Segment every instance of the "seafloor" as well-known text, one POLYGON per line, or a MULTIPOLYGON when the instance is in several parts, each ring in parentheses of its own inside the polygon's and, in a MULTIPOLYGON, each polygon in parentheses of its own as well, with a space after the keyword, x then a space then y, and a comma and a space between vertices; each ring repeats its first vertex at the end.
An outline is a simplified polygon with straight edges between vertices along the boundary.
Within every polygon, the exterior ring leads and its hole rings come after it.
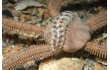
MULTIPOLYGON (((107 60, 102 59, 91 54, 83 50, 81 50, 74 53, 66 53, 64 52, 60 54, 50 57, 52 58, 47 58, 43 60, 35 60, 35 62, 33 63, 29 63, 27 66, 15 69, 18 70, 38 70, 107 70, 107 64, 106 62, 107 60)), ((51 22, 52 18, 48 10, 48 8, 46 0, 35 0, 35 1, 32 7, 31 5, 30 7, 29 3, 27 4, 28 1, 34 1, 32 0, 2 0, 2 15, 5 16, 12 18, 17 21, 26 22, 27 24, 31 24, 37 26, 44 27, 44 28, 51 22), (23 6, 21 6, 17 7, 19 3, 21 3, 26 6, 24 9, 23 6)), ((107 1, 105 0, 98 0, 95 2, 94 2, 95 0, 73 0, 73 3, 69 3, 66 5, 62 6, 60 11, 62 12, 66 10, 72 11, 73 13, 77 15, 81 18, 82 22, 86 22, 89 18, 95 15, 100 11, 105 10, 107 10, 107 1)), ((13 54, 18 51, 31 45, 33 45, 45 43, 44 39, 41 37, 39 37, 35 39, 29 38, 27 40, 27 37, 20 35, 22 36, 16 35, 18 34, 11 35, 11 34, 7 32, 6 33, 4 29, 2 31, 2 52, 3 58, 12 54, 13 54)), ((107 45, 107 27, 105 26, 97 31, 91 35, 92 42, 102 45, 107 45)))

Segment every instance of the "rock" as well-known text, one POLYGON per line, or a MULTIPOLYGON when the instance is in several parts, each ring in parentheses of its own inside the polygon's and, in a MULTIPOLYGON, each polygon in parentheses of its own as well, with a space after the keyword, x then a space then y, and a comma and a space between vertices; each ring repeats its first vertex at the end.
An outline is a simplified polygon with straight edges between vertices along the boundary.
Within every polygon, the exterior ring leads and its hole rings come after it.
POLYGON ((22 10, 30 6, 42 7, 41 6, 43 5, 38 2, 34 0, 23 0, 22 2, 18 3, 18 5, 14 8, 17 10, 22 10))
POLYGON ((33 10, 32 11, 31 15, 35 15, 39 12, 35 9, 33 10))
POLYGON ((49 12, 44 12, 44 19, 50 18, 48 17, 50 16, 49 12))
POLYGON ((94 70, 106 70, 104 68, 97 64, 97 65, 94 66, 94 70))
POLYGON ((101 59, 103 58, 96 57, 95 60, 99 63, 104 64, 102 65, 107 65, 107 60, 105 59, 101 59))
POLYGON ((53 58, 55 57, 51 58, 48 58, 43 60, 40 65, 39 68, 39 70, 82 70, 84 63, 84 61, 78 58, 70 57, 67 55, 67 57, 62 57, 62 54, 61 56, 56 58, 57 57, 53 58))
POLYGON ((93 70, 94 69, 94 65, 96 65, 98 63, 94 61, 96 60, 89 59, 85 59, 85 63, 86 62, 84 66, 84 70, 93 70))
POLYGON ((20 11, 12 10, 11 12, 13 15, 14 16, 18 17, 23 13, 20 11))
POLYGON ((23 13, 28 14, 32 13, 32 9, 28 8, 30 9, 25 10, 27 11, 22 11, 23 13))
POLYGON ((44 11, 42 8, 38 8, 39 13, 38 14, 37 16, 39 16, 39 18, 42 18, 44 11))

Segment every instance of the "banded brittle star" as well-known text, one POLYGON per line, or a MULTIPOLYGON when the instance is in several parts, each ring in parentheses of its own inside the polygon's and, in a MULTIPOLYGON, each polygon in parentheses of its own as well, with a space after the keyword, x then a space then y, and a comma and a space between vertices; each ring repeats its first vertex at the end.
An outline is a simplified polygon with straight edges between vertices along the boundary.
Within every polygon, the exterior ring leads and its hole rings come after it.
POLYGON ((3 59, 3 70, 6 70, 13 69, 29 61, 36 59, 45 58, 53 55, 56 54, 60 53, 61 51, 70 52, 75 52, 83 48, 85 50, 93 54, 106 59, 107 54, 106 49, 106 47, 99 47, 102 45, 98 45, 88 41, 90 41, 90 32, 93 32, 102 27, 108 25, 106 23, 107 18, 106 16, 106 12, 96 15, 95 18, 88 20, 87 25, 89 26, 87 26, 81 21, 79 17, 75 16, 74 13, 73 13, 69 11, 65 11, 60 14, 47 26, 46 30, 43 28, 36 27, 32 25, 22 24, 21 22, 17 22, 11 19, 8 19, 3 17, 3 29, 6 29, 8 31, 12 31, 12 33, 18 33, 22 35, 28 35, 34 37, 38 34, 38 35, 42 35, 47 43, 48 44, 42 45, 33 45, 28 48, 25 49, 20 51, 15 54, 5 57, 5 59, 3 59), (16 27, 13 26, 16 25, 16 27), (82 34, 82 36, 79 35, 82 34), (97 21, 98 20, 100 21, 97 21), (10 24, 7 24, 8 23, 10 24))
MULTIPOLYGON (((82 23, 80 19, 72 14, 72 12, 68 11, 62 13, 52 21, 52 24, 49 24, 44 33, 44 37, 48 44, 46 45, 38 45, 30 46, 29 48, 22 50, 15 54, 7 57, 3 60, 3 70, 5 70, 18 67, 20 65, 26 62, 34 59, 45 58, 53 55, 57 53, 60 53, 62 51, 70 52, 74 52, 81 49, 82 47, 83 49, 85 45, 86 46, 85 49, 87 51, 94 54, 95 55, 100 56, 98 57, 106 58, 107 53, 106 52, 106 48, 104 47, 98 47, 101 46, 90 42, 86 42, 90 39, 90 32, 89 34, 90 29, 86 25, 82 23), (57 41, 58 39, 58 43, 57 41), (50 46, 49 44, 50 42, 50 46), (53 37, 54 36, 56 37, 53 37), (24 57, 21 57, 22 56, 24 57)), ((13 21, 11 25, 6 25, 10 20, 11 19, 7 19, 7 21, 5 21, 6 19, 7 18, 3 19, 3 29, 5 29, 9 30, 14 31, 16 30, 20 31, 20 28, 18 28, 24 25, 19 26, 14 30, 13 30, 12 25, 18 25, 17 23, 13 23, 13 21)), ((103 22, 103 26, 102 27, 106 25, 106 23, 102 21, 105 21, 106 19, 102 20, 100 21, 103 22)), ((101 15, 99 16, 104 16, 106 18, 106 14, 104 13, 101 15)), ((94 26, 90 26, 91 30, 94 29, 94 26)), ((97 25, 100 25, 99 20, 98 24, 95 25, 98 29, 97 25)), ((27 30, 21 29, 25 32, 27 30)))

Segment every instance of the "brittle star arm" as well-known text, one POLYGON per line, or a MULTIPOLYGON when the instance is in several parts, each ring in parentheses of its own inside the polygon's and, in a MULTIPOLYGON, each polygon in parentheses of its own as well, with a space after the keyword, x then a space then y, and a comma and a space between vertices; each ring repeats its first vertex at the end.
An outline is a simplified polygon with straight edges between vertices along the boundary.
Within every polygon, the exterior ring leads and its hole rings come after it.
POLYGON ((10 18, 2 17, 2 28, 8 31, 8 32, 11 31, 10 33, 14 34, 23 35, 36 38, 36 37, 40 36, 44 36, 43 35, 45 31, 45 28, 43 28, 36 26, 28 24, 21 22, 16 21, 10 18))
MULTIPOLYGON (((53 50, 52 52, 52 47, 49 45, 34 45, 32 46, 28 47, 30 48, 26 48, 20 51, 15 54, 8 56, 3 59, 2 66, 3 70, 7 70, 16 68, 22 65, 27 62, 32 60, 45 58, 50 56, 54 55, 53 50)), ((104 58, 106 58, 107 55, 106 48, 102 47, 99 47, 101 46, 90 42, 88 42, 87 41, 85 50, 97 56, 104 58)))
POLYGON ((91 42, 87 42, 86 45, 85 50, 92 54, 93 54, 99 57, 104 58, 106 59, 107 57, 107 50, 106 46, 102 46, 91 42))
POLYGON ((73 1, 71 0, 48 0, 47 2, 49 11, 51 16, 54 17, 56 17, 60 14, 61 6, 65 4, 70 3, 73 1), (54 5, 54 6, 53 7, 53 5, 54 5))
POLYGON ((88 20, 85 24, 90 28, 90 32, 91 34, 97 30, 107 25, 107 12, 105 11, 101 12, 98 13, 98 14, 94 16, 89 19, 88 20))
POLYGON ((35 45, 31 46, 28 48, 23 49, 16 53, 12 55, 5 57, 4 58, 2 62, 2 69, 5 70, 11 70, 20 66, 29 61, 38 59, 42 59, 53 55, 52 49, 50 45, 45 45, 47 44, 43 45, 35 45))
MULTIPOLYGON (((107 15, 106 11, 102 11, 104 12, 100 12, 96 15, 90 18, 86 23, 86 25, 90 28, 90 32, 91 34, 98 30, 99 29, 100 29, 105 26, 107 25, 107 15)), ((102 46, 91 42, 87 42, 84 50, 85 50, 91 53, 92 54, 93 54, 99 57, 104 58, 106 59, 107 57, 107 47, 106 46, 102 46)))

